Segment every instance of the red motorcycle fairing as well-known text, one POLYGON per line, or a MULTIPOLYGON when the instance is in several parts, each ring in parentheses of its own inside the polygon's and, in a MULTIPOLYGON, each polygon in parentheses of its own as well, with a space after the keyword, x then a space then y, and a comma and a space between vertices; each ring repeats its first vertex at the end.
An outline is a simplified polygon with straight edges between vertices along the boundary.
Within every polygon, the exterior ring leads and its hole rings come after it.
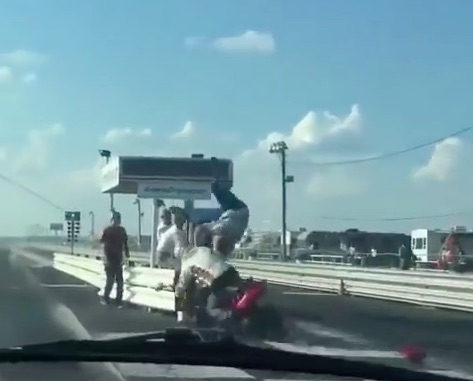
POLYGON ((256 304, 266 292, 266 284, 263 282, 254 282, 249 285, 246 288, 242 293, 236 296, 232 303, 232 309, 237 313, 239 317, 244 318, 248 317, 251 312, 253 308, 256 304))

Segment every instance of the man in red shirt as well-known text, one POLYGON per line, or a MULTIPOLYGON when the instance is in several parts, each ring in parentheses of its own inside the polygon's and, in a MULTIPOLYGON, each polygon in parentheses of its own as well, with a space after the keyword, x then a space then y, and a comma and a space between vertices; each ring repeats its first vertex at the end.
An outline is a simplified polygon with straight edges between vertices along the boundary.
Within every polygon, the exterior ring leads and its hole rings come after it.
POLYGON ((123 286, 123 253, 128 259, 129 257, 128 238, 126 230, 121 224, 121 215, 117 212, 113 212, 111 224, 104 229, 101 239, 101 243, 103 244, 103 253, 104 265, 106 276, 106 282, 104 290, 103 303, 108 305, 110 302, 110 294, 114 283, 116 282, 117 289, 116 302, 118 306, 122 306, 123 286))

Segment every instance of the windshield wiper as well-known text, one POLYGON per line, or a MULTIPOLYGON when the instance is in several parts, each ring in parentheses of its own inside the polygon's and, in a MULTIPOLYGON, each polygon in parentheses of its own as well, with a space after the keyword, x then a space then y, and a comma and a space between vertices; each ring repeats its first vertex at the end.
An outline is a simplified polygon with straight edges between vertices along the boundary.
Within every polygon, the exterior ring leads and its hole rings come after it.
POLYGON ((77 350, 104 350, 102 349, 111 350, 118 349, 122 353, 125 347, 131 346, 135 349, 143 345, 153 345, 161 341, 168 344, 175 343, 178 345, 193 343, 233 341, 233 337, 223 330, 209 329, 193 329, 181 327, 183 328, 169 328, 164 330, 147 333, 143 333, 127 335, 120 337, 103 340, 76 340, 78 339, 56 341, 38 344, 28 345, 9 349, 19 349, 31 351, 40 351, 59 350, 63 349, 70 350, 72 349, 77 350))
POLYGON ((330 375, 384 381, 449 381, 462 379, 385 365, 310 354, 298 353, 247 345, 239 342, 228 336, 215 334, 213 340, 207 341, 203 330, 171 329, 153 333, 136 335, 108 340, 69 340, 4 349, 0 349, 0 363, 12 362, 109 362, 166 364, 205 366, 217 366, 259 370, 330 375))

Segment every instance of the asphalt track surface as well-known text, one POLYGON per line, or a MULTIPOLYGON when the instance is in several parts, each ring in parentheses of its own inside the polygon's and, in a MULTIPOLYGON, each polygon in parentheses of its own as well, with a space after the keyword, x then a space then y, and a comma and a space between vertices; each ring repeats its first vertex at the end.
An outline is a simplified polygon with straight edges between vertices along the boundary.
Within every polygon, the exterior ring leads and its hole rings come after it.
MULTIPOLYGON (((428 359, 422 370, 473 378, 473 366, 470 362, 473 345, 473 317, 468 314, 421 308, 388 302, 313 293, 271 286, 268 295, 268 300, 283 310, 291 326, 291 336, 286 343, 265 343, 278 348, 379 362, 406 367, 414 367, 399 355, 398 350, 406 343, 419 345, 427 349, 428 359)), ((0 347, 14 346, 65 339, 109 338, 119 335, 154 331, 176 325, 173 317, 129 307, 118 310, 114 307, 101 305, 97 296, 97 290, 72 277, 59 272, 52 267, 52 256, 47 253, 40 254, 14 248, 12 254, 0 253, 0 298, 2 305, 0 312, 0 347)), ((226 380, 256 379, 261 380, 334 380, 334 377, 285 374, 234 369, 134 364, 79 364, 4 364, 0 365, 0 380, 72 380, 116 380, 141 381, 166 378, 195 380, 216 378, 226 380)))

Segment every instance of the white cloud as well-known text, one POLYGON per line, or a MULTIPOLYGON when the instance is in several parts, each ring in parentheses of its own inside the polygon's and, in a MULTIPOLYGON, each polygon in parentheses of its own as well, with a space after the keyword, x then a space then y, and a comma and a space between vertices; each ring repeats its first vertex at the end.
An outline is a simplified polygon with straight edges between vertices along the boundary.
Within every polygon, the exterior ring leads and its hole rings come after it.
POLYGON ((413 173, 413 179, 417 181, 422 180, 431 180, 441 182, 446 181, 452 174, 460 160, 463 145, 460 139, 456 137, 451 137, 437 143, 431 156, 428 163, 416 169, 413 173))
POLYGON ((274 52, 276 48, 276 44, 272 34, 250 30, 248 30, 240 35, 217 38, 212 44, 215 49, 226 52, 252 52, 266 54, 274 52))
POLYGON ((0 85, 4 84, 9 83, 12 81, 13 81, 13 73, 10 67, 6 66, 0 66, 0 85))
MULTIPOLYGON (((361 124, 362 118, 359 107, 355 104, 346 116, 336 116, 328 112, 319 114, 313 111, 308 112, 299 122, 287 131, 274 131, 269 133, 252 148, 243 151, 235 160, 235 172, 236 182, 235 187, 239 194, 252 205, 253 226, 257 226, 264 220, 271 220, 274 227, 278 227, 280 219, 280 209, 273 207, 281 202, 281 179, 280 166, 278 160, 268 152, 271 144, 283 139, 288 145, 288 175, 295 175, 295 182, 288 184, 288 201, 291 206, 291 210, 306 214, 319 207, 312 207, 315 199, 322 199, 330 197, 340 202, 363 192, 366 186, 358 181, 356 176, 340 168, 313 168, 309 166, 299 167, 291 165, 291 160, 296 157, 302 161, 306 161, 328 144, 339 140, 356 137, 362 132, 361 124)), ((337 160, 337 154, 341 159, 347 153, 336 151, 331 154, 332 160, 337 160)))
POLYGON ((50 150, 52 141, 64 133, 64 127, 58 123, 44 129, 39 129, 30 131, 27 138, 27 142, 24 148, 19 153, 14 162, 14 172, 25 172, 39 171, 46 168, 50 157, 50 150))
POLYGON ((34 66, 41 64, 47 61, 48 57, 43 54, 31 51, 18 49, 20 50, 17 50, 5 53, 0 53, 0 63, 3 64, 15 66, 21 66, 25 67, 34 66))
POLYGON ((134 130, 130 128, 116 128, 108 130, 102 138, 102 142, 110 144, 116 144, 125 141, 130 138, 146 138, 152 136, 152 132, 151 129, 147 128, 140 130, 134 130))
POLYGON ((366 188, 366 184, 357 177, 351 174, 350 172, 340 168, 335 168, 328 171, 316 173, 310 179, 307 185, 307 191, 310 196, 319 199, 329 199, 350 196, 356 196, 362 194, 366 188))
POLYGON ((311 147, 319 146, 322 142, 331 139, 335 139, 347 134, 358 134, 361 130, 361 114, 358 105, 354 104, 351 108, 350 113, 346 116, 342 118, 337 117, 327 112, 323 113, 321 119, 315 111, 310 111, 293 127, 289 133, 271 132, 263 139, 259 141, 257 147, 243 153, 248 155, 255 151, 262 151, 267 152, 272 143, 282 140, 284 140, 291 151, 301 151, 311 147))
POLYGON ((221 37, 213 40, 209 40, 202 36, 189 37, 184 40, 184 45, 189 48, 195 48, 201 46, 210 46, 210 47, 223 52, 236 53, 250 53, 269 54, 275 51, 276 47, 276 43, 271 33, 267 33, 250 30, 248 30, 241 34, 236 36, 231 36, 221 37))
POLYGON ((21 79, 22 82, 26 84, 29 84, 35 82, 37 79, 37 75, 34 73, 27 73, 29 74, 25 74, 21 79))
POLYGON ((196 127, 194 123, 191 121, 187 121, 181 130, 171 135, 172 140, 173 139, 188 139, 194 136, 196 131, 196 127))

